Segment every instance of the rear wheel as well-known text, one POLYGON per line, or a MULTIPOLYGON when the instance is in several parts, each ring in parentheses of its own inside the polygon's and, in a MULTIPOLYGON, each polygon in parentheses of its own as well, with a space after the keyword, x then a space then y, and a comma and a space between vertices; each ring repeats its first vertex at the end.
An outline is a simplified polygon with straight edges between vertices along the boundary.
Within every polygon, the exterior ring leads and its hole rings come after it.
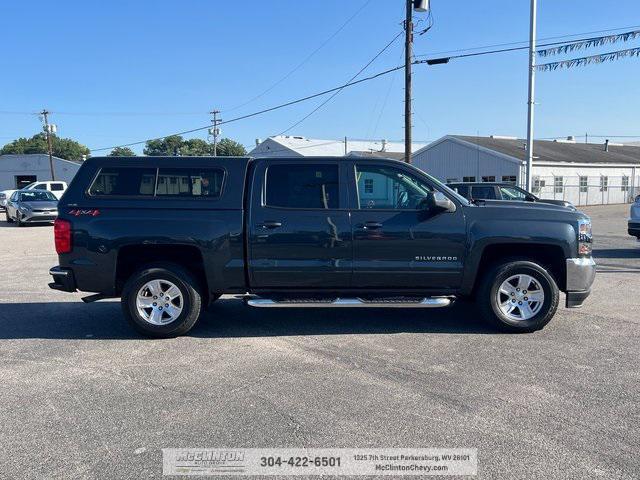
POLYGON ((492 324, 503 330, 511 332, 532 332, 543 328, 553 318, 559 303, 559 289, 554 279, 545 268, 533 262, 527 261, 511 261, 496 266, 487 273, 479 290, 477 300, 485 319, 492 324))
POLYGON ((147 336, 159 338, 168 338, 185 334, 194 326, 200 315, 202 308, 202 302, 198 283, 192 275, 180 266, 175 264, 165 263, 150 265, 133 274, 123 288, 121 303, 125 316, 135 329, 147 336))

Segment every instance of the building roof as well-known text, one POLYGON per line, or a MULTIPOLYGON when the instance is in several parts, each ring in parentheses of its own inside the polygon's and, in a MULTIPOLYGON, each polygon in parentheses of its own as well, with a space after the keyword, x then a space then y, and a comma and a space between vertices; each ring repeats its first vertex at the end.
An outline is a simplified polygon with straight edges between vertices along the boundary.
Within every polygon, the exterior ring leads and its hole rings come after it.
MULTIPOLYGON (((640 165, 640 146, 614 144, 610 144, 607 152, 603 143, 580 143, 565 141, 534 140, 534 163, 544 163, 549 162, 553 163, 608 164, 629 164, 640 165)), ((496 136, 484 137, 454 135, 444 138, 453 138, 485 148, 521 160, 526 161, 526 140, 509 137, 500 137, 496 136)))
MULTIPOLYGON (((36 160, 40 159, 44 157, 48 162, 48 154, 36 153, 38 154, 4 154, 0 155, 0 161, 5 160, 21 160, 23 161, 36 160)), ((51 156, 55 161, 62 162, 70 163, 75 165, 79 165, 83 162, 63 159, 55 156, 51 156)))
MULTIPOLYGON (((285 156, 345 156, 345 140, 312 139, 300 136, 287 136, 279 135, 270 137, 256 146, 248 155, 253 156, 279 154, 285 156)), ((383 140, 354 140, 346 139, 346 154, 354 151, 365 152, 404 152, 404 143, 398 142, 390 142, 383 140)), ((427 145, 423 143, 413 143, 412 148, 414 152, 427 145)))
POLYGON ((363 158, 384 158, 398 160, 404 160, 405 157, 404 152, 372 151, 352 151, 348 154, 351 156, 363 158))

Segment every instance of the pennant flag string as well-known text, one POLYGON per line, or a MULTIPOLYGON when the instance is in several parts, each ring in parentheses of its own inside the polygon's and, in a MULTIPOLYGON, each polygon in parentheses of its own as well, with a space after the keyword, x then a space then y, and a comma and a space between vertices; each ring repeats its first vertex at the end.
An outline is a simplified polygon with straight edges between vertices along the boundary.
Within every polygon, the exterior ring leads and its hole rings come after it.
POLYGON ((628 32, 612 35, 591 38, 573 42, 569 42, 563 45, 546 49, 538 50, 537 55, 541 57, 547 57, 553 55, 561 54, 593 47, 620 42, 625 42, 640 37, 640 30, 634 30, 628 32))
POLYGON ((579 58, 537 65, 534 67, 539 71, 552 71, 564 68, 570 68, 589 65, 590 64, 599 64, 609 61, 613 61, 627 57, 640 57, 640 47, 612 52, 602 54, 579 58))

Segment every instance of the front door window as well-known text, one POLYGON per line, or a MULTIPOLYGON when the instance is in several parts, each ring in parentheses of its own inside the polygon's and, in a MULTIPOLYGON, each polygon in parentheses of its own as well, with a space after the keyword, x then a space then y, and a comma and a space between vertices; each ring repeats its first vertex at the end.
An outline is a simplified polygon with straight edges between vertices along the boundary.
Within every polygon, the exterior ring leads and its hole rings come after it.
POLYGON ((391 167, 367 165, 360 165, 355 167, 358 192, 359 210, 417 210, 420 202, 433 190, 430 186, 401 170, 391 167))

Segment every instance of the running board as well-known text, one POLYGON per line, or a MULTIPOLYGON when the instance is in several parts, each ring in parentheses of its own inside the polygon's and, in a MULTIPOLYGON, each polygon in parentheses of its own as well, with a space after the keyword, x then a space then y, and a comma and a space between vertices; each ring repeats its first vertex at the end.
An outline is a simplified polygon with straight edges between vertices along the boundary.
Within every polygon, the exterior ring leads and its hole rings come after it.
POLYGON ((250 298, 246 300, 247 305, 254 307, 265 308, 333 308, 347 307, 351 308, 355 307, 378 308, 438 308, 450 306, 455 299, 452 297, 427 297, 420 300, 399 300, 391 298, 385 299, 364 300, 360 298, 337 298, 333 300, 324 300, 302 299, 278 301, 264 298, 250 298))

